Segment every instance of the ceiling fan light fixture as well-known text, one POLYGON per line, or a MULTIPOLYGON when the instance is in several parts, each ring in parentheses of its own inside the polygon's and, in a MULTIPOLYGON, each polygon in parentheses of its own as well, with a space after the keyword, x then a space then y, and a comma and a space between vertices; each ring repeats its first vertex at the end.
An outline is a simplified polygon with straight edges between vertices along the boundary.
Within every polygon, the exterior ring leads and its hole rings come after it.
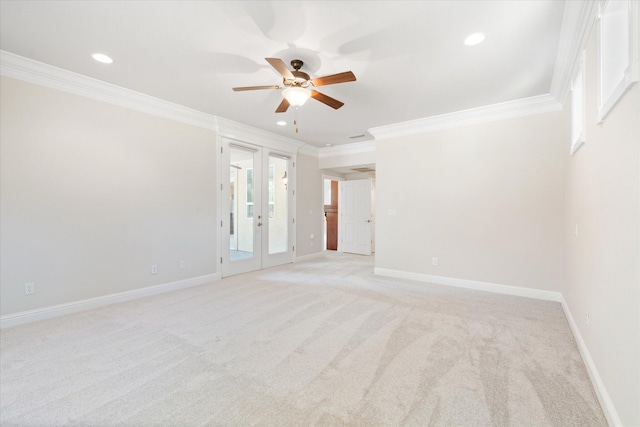
POLYGON ((297 86, 292 86, 287 88, 283 91, 283 95, 290 105, 296 107, 300 107, 309 99, 311 95, 311 91, 305 88, 297 86))

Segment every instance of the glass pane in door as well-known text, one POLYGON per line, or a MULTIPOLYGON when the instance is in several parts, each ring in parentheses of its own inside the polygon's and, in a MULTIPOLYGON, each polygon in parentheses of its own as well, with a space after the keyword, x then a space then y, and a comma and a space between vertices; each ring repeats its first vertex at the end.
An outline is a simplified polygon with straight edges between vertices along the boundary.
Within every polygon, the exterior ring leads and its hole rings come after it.
POLYGON ((237 261, 254 257, 254 198, 255 194, 254 183, 254 152, 235 147, 230 147, 230 183, 229 187, 230 219, 229 223, 230 241, 230 261, 237 261))
POLYGON ((289 227, 288 212, 288 167, 289 159, 274 155, 269 155, 268 174, 268 229, 269 243, 268 241, 269 254, 274 254, 288 251, 288 231, 289 227))

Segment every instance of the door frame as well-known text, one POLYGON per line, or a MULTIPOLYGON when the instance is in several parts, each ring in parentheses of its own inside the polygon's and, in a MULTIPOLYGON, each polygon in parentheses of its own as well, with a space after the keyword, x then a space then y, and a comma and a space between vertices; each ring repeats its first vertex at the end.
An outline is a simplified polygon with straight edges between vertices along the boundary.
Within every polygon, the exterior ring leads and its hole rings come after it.
MULTIPOLYGON (((324 218, 324 182, 326 178, 332 181, 344 181, 346 178, 336 175, 323 173, 321 181, 321 194, 322 196, 320 202, 320 212, 322 212, 322 231, 323 233, 322 250, 323 253, 327 251, 326 246, 326 232, 327 234, 326 225, 326 218, 324 218)), ((340 248, 338 243, 338 249, 334 252, 340 252, 340 248)), ((340 202, 338 199, 338 205, 340 202)), ((339 235, 338 238, 339 241, 339 235)))
MULTIPOLYGON (((217 188, 217 223, 219 227, 217 235, 217 249, 218 257, 216 262, 220 267, 219 273, 220 277, 224 277, 293 262, 295 258, 296 229, 295 225, 296 211, 295 189, 296 185, 296 153, 280 147, 274 147, 270 144, 262 145, 218 134, 217 143, 217 150, 218 164, 217 179, 219 184, 217 188), (224 228, 229 226, 229 218, 223 204, 228 203, 229 179, 224 176, 227 174, 229 154, 223 151, 231 145, 234 145, 256 150, 259 154, 259 160, 262 166, 271 154, 289 159, 287 172, 288 178, 287 186, 288 218, 288 251, 271 255, 268 254, 268 226, 260 230, 261 237, 259 247, 254 246, 254 252, 260 250, 260 261, 246 270, 237 271, 230 268, 228 232, 224 228)), ((266 204, 268 210, 268 167, 261 167, 261 182, 265 184, 261 186, 261 212, 266 204)))
POLYGON ((365 180, 368 184, 369 190, 367 193, 369 202, 368 203, 370 212, 368 214, 367 225, 369 237, 369 241, 367 244, 368 249, 362 252, 352 252, 364 255, 371 255, 375 253, 375 180, 372 178, 364 178, 362 179, 346 180, 339 182, 338 204, 339 214, 338 219, 339 223, 338 228, 338 252, 344 252, 345 221, 344 217, 346 210, 345 205, 344 186, 350 183, 360 182, 364 184, 365 180))

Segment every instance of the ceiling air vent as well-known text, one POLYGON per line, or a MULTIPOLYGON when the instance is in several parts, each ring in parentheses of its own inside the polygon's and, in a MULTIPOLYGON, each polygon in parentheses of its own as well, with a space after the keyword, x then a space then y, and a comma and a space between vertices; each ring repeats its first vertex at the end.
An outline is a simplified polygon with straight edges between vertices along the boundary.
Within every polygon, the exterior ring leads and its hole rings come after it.
POLYGON ((356 172, 362 172, 360 173, 369 172, 375 172, 375 169, 374 169, 367 167, 362 167, 358 168, 350 169, 356 172))
POLYGON ((352 139, 355 139, 365 137, 365 134, 360 134, 358 135, 351 136, 348 138, 352 139))

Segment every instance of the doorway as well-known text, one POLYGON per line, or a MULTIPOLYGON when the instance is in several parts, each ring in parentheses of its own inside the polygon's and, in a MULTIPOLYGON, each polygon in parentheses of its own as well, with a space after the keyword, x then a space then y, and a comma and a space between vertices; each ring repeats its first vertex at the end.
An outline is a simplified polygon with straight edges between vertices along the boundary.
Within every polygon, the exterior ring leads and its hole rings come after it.
POLYGON ((338 181, 324 178, 324 205, 325 227, 325 241, 324 250, 338 250, 338 244, 338 181))
POLYGON ((339 219, 340 251, 345 252, 364 255, 370 255, 375 252, 375 239, 374 235, 375 225, 375 209, 374 205, 375 195, 375 185, 372 179, 343 181, 339 183, 339 204, 340 214, 339 219))
POLYGON ((371 256, 375 251, 375 182, 374 178, 348 180, 328 175, 323 175, 324 248, 325 249, 371 256))
POLYGON ((224 277, 282 264, 293 261, 293 216, 293 205, 289 180, 292 173, 293 162, 289 155, 250 144, 223 139, 221 146, 222 217, 221 226, 222 254, 221 261, 222 265, 221 272, 224 277))

